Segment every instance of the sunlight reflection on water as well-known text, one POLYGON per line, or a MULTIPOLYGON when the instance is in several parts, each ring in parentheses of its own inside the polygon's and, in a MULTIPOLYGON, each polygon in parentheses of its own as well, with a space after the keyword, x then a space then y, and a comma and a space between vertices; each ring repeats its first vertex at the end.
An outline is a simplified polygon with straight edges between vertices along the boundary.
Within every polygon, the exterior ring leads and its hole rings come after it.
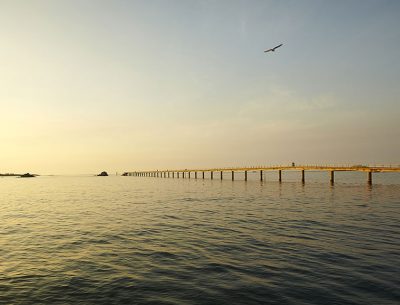
POLYGON ((281 184, 269 177, 262 183, 256 180, 256 175, 249 181, 173 179, 123 177, 40 177, 33 179, 0 178, 0 304, 275 304, 395 304, 400 297, 398 290, 400 283, 397 276, 400 272, 399 211, 400 185, 398 176, 384 175, 374 178, 375 186, 366 185, 364 176, 347 176, 351 183, 339 182, 331 186, 326 175, 309 174, 304 185, 298 181, 296 173, 289 173, 281 184))

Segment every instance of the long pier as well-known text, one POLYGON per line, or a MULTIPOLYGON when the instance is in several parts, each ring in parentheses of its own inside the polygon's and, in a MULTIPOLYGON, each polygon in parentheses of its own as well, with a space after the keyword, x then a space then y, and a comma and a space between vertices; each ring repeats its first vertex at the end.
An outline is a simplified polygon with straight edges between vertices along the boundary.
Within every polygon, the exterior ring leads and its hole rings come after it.
POLYGON ((372 174, 379 172, 400 172, 400 166, 396 167, 390 166, 332 166, 306 165, 289 165, 287 166, 264 166, 242 167, 212 168, 200 169, 160 170, 142 171, 124 172, 123 176, 151 177, 174 178, 184 178, 205 179, 206 174, 211 179, 217 178, 214 174, 219 174, 219 179, 223 180, 224 174, 229 173, 232 181, 235 180, 235 173, 242 172, 244 173, 244 180, 247 181, 249 172, 258 172, 260 181, 263 181, 264 177, 264 172, 269 171, 276 171, 278 175, 278 181, 282 183, 282 171, 297 171, 301 172, 301 181, 305 183, 305 171, 323 171, 329 173, 330 183, 333 184, 335 179, 335 172, 351 171, 355 172, 365 172, 367 177, 367 183, 372 185, 372 174))

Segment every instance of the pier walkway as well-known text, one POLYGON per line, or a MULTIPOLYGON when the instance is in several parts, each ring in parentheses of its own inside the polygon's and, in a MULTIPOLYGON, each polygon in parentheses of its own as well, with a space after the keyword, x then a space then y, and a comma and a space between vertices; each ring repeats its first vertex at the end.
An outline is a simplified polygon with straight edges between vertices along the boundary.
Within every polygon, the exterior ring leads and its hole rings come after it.
POLYGON ((372 174, 375 172, 400 172, 400 166, 395 167, 393 166, 364 166, 360 165, 350 166, 338 166, 302 165, 287 165, 285 166, 264 166, 242 167, 236 167, 196 169, 162 170, 140 171, 127 172, 123 173, 123 176, 155 177, 172 178, 184 178, 205 179, 206 175, 211 179, 214 179, 214 174, 219 172, 219 177, 222 181, 225 172, 231 175, 230 176, 231 180, 235 180, 235 173, 239 172, 244 173, 244 180, 247 181, 248 177, 248 172, 258 172, 261 182, 264 178, 264 171, 277 171, 279 183, 282 181, 282 171, 297 171, 301 172, 301 181, 305 183, 305 171, 325 171, 330 173, 330 182, 334 184, 334 173, 340 171, 349 171, 366 172, 367 176, 367 182, 372 185, 372 174))

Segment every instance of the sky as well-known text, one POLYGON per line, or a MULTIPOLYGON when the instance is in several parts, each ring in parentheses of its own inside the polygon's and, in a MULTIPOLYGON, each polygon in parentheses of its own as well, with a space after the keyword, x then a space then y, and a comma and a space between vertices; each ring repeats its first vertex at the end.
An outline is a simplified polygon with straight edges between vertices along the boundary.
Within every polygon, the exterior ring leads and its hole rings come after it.
POLYGON ((293 162, 300 164, 400 164, 400 0, 283 1, 253 0, 85 0, 0 0, 0 173, 76 174, 144 170, 287 164, 293 162), (268 53, 262 52, 281 43, 283 47, 268 53))

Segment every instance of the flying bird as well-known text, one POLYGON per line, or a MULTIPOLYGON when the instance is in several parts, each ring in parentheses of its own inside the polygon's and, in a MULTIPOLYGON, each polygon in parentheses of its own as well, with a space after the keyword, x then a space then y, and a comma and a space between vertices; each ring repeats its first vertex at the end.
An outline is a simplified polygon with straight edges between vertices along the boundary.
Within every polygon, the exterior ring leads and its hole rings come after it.
POLYGON ((282 46, 284 44, 279 44, 279 45, 273 48, 265 50, 264 52, 268 52, 272 51, 273 52, 278 48, 282 46))

